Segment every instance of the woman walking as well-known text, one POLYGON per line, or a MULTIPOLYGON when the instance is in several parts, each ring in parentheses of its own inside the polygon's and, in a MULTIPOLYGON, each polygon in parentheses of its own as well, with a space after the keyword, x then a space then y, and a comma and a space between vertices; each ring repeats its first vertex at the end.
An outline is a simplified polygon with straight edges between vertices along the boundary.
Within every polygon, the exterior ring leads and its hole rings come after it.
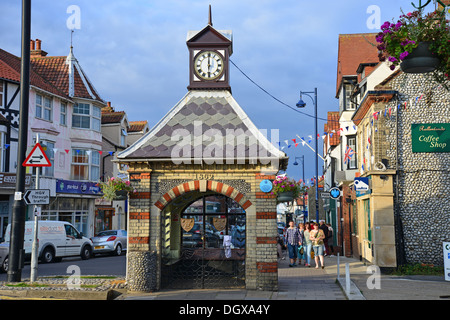
POLYGON ((310 239, 312 242, 316 267, 314 268, 318 269, 319 263, 319 258, 320 260, 322 269, 324 269, 324 243, 323 239, 325 238, 323 231, 319 229, 319 224, 315 223, 313 224, 314 228, 315 229, 310 232, 310 239))
POLYGON ((305 266, 310 267, 311 265, 311 258, 312 242, 310 238, 310 236, 311 228, 309 223, 306 223, 305 225, 304 236, 304 243, 303 245, 304 249, 304 253, 306 260, 305 266))
POLYGON ((300 243, 298 249, 298 253, 299 265, 303 264, 302 263, 302 258, 305 262, 305 266, 306 264, 306 256, 305 243, 304 232, 305 226, 303 223, 299 223, 298 227, 300 234, 300 243))

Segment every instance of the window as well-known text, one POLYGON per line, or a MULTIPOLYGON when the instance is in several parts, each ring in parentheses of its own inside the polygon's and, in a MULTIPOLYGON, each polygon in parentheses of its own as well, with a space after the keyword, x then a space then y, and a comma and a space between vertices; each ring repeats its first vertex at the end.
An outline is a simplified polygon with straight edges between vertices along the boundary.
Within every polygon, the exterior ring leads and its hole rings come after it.
POLYGON ((60 113, 60 124, 66 126, 67 124, 67 106, 66 104, 61 102, 60 113))
POLYGON ((100 131, 101 129, 101 109, 98 107, 93 106, 92 123, 92 128, 93 130, 100 131))
POLYGON ((353 151, 354 152, 352 156, 347 164, 347 169, 356 169, 357 167, 356 140, 356 136, 354 135, 350 136, 347 136, 347 144, 353 151))
POLYGON ((50 161, 51 162, 51 166, 49 167, 43 167, 43 172, 41 173, 45 176, 49 177, 53 177, 54 175, 54 150, 55 144, 52 142, 47 141, 43 141, 41 144, 44 149, 45 153, 50 161))
POLYGON ((72 149, 71 175, 71 179, 76 180, 83 180, 98 181, 100 178, 100 153, 94 150, 72 149))
POLYGON ((344 110, 355 110, 355 105, 351 100, 352 89, 352 85, 350 84, 346 84, 344 87, 344 93, 345 95, 344 100, 345 98, 344 105, 344 110))
POLYGON ((36 117, 39 118, 44 119, 42 120, 52 121, 52 101, 50 98, 46 97, 42 97, 42 96, 37 94, 36 97, 36 117))
POLYGON ((120 144, 121 146, 125 146, 126 144, 126 139, 127 133, 125 129, 121 129, 121 137, 120 144))
POLYGON ((100 178, 100 155, 98 151, 92 151, 91 153, 92 157, 91 162, 91 181, 98 181, 100 178))
POLYGON ((73 180, 89 180, 89 158, 86 150, 74 149, 72 149, 72 155, 71 172, 71 176, 73 180))
POLYGON ((90 127, 90 104, 77 103, 74 105, 74 109, 72 117, 72 127, 77 128, 89 129, 90 127))
POLYGON ((80 103, 76 103, 74 107, 74 111, 72 117, 72 128, 92 129, 97 131, 101 131, 101 108, 92 105, 92 110, 90 104, 80 103))

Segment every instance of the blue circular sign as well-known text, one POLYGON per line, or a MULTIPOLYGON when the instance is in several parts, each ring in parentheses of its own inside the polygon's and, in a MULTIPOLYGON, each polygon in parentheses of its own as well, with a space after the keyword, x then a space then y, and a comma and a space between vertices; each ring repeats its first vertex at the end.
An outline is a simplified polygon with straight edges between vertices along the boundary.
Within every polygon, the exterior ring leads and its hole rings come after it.
POLYGON ((260 184, 260 190, 265 193, 271 192, 273 187, 272 182, 269 180, 262 180, 260 184))
POLYGON ((336 199, 340 197, 340 193, 341 193, 339 188, 334 187, 332 188, 331 188, 329 192, 331 197, 331 198, 336 199))

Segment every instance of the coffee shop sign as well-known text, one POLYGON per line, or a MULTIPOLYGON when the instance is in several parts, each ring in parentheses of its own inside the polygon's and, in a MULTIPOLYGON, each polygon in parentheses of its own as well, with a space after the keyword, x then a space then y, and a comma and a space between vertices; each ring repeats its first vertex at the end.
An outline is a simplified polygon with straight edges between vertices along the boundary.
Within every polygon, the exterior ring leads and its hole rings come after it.
POLYGON ((412 146, 412 152, 450 152, 450 123, 442 123, 440 124, 412 124, 411 128, 412 146))

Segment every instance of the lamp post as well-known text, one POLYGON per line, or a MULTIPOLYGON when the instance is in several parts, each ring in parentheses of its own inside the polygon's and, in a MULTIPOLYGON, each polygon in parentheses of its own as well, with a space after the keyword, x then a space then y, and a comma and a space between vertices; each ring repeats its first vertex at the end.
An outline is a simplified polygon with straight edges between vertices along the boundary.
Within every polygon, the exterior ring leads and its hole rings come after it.
MULTIPOLYGON (((300 156, 302 157, 295 157, 295 162, 292 164, 296 166, 298 165, 297 159, 301 159, 302 163, 302 182, 305 183, 304 168, 304 155, 300 156)), ((303 192, 302 198, 303 202, 302 208, 303 206, 303 217, 304 223, 306 222, 305 211, 305 197, 303 192)))
POLYGON ((318 178, 319 180, 318 173, 318 138, 317 140, 318 133, 318 129, 317 106, 317 88, 315 88, 313 92, 300 92, 300 99, 299 101, 296 105, 297 107, 302 108, 306 107, 306 103, 302 100, 302 96, 303 94, 309 96, 312 100, 314 104, 315 116, 315 170, 316 179, 315 186, 315 195, 316 217, 316 223, 319 223, 319 219, 318 196, 318 178), (314 98, 310 95, 310 94, 314 94, 314 98))

